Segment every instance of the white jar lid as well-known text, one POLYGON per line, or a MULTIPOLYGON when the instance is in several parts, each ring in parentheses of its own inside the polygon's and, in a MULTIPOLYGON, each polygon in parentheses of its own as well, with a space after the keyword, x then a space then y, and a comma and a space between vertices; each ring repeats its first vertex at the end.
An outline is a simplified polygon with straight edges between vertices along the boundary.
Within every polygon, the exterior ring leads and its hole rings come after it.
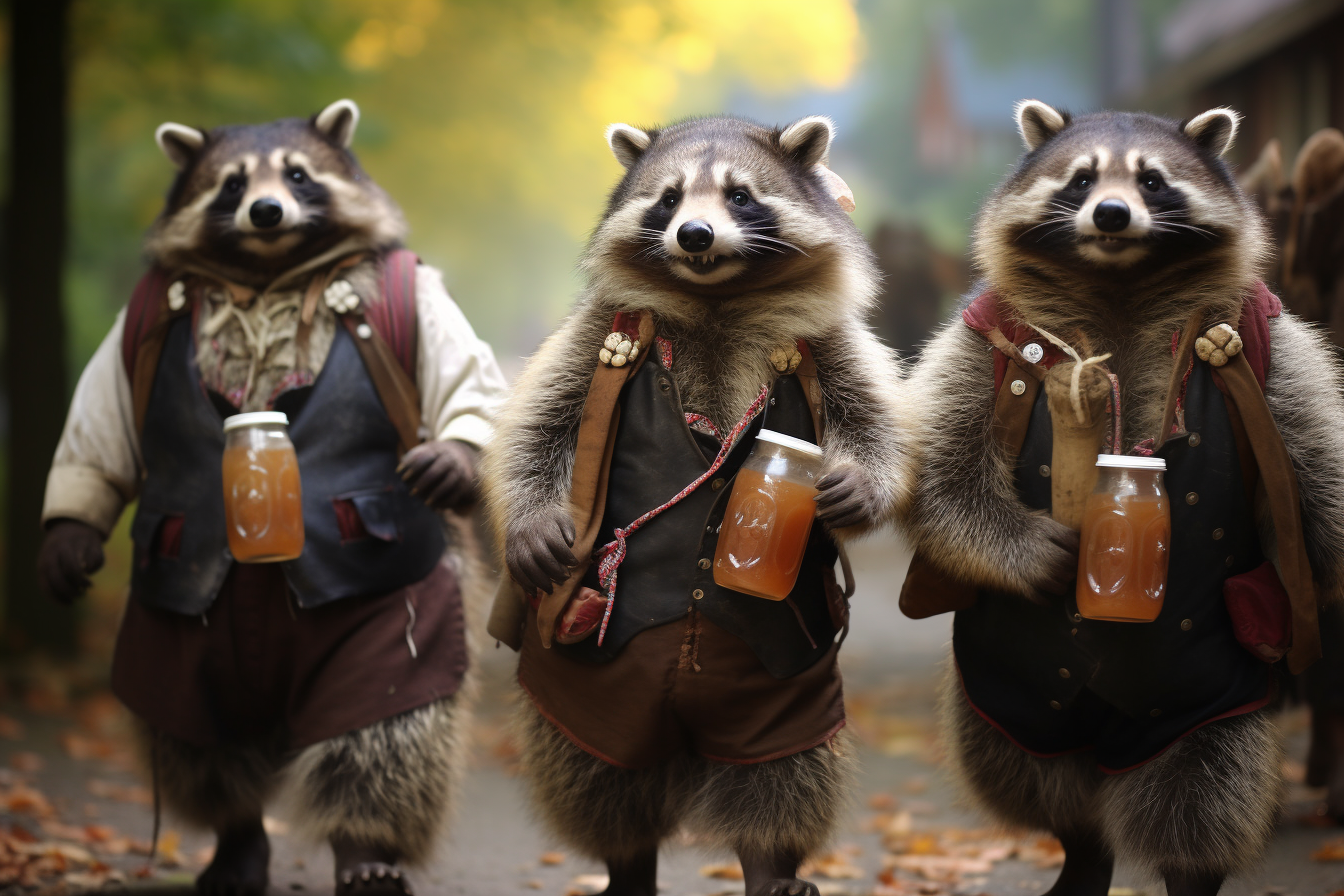
POLYGON ((228 432, 235 429, 254 426, 267 425, 288 425, 288 419, 286 413, 269 411, 267 412, 254 412, 239 414, 226 418, 223 423, 223 432, 228 432))
POLYGON ((823 449, 819 446, 800 439, 770 430, 763 429, 757 434, 756 439, 779 445, 818 457, 823 456, 823 449))
POLYGON ((1101 467, 1166 471, 1166 465, 1164 458, 1123 455, 1102 454, 1097 457, 1096 466, 1101 467))

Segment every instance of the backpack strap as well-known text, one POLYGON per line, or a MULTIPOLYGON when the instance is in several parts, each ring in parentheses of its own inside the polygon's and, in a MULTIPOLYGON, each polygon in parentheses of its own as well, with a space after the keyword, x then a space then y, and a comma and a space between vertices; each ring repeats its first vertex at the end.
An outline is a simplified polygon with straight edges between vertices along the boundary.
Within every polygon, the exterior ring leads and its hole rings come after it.
POLYGON ((381 260, 380 301, 367 304, 364 314, 367 321, 383 340, 404 372, 414 381, 416 377, 418 342, 416 292, 416 280, 419 258, 414 252, 404 249, 395 249, 385 254, 381 260))

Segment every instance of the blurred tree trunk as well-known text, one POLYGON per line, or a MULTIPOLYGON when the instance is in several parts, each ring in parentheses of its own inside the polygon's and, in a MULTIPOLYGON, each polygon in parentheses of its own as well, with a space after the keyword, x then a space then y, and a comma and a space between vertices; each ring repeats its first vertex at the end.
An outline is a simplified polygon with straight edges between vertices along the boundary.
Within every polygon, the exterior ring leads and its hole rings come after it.
POLYGON ((70 0, 10 0, 9 199, 5 232, 7 261, 4 282, 7 345, 3 364, 9 409, 7 541, 5 556, 6 639, 10 646, 61 654, 72 654, 75 643, 74 615, 39 593, 34 564, 41 538, 39 523, 46 476, 61 430, 67 401, 62 276, 66 232, 67 92, 67 14, 70 0))

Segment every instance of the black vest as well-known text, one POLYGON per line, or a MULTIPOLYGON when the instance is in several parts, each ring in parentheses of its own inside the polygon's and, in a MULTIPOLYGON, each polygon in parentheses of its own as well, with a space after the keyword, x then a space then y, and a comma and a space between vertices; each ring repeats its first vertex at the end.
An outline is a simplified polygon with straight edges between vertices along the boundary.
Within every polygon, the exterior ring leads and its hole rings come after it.
MULTIPOLYGON (((1172 514, 1170 564, 1163 608, 1152 624, 1085 620, 1078 613, 1073 593, 1042 606, 1013 595, 982 592, 974 606, 955 615, 953 644, 957 663, 971 702, 1027 750, 1045 756, 1092 746, 1102 767, 1118 771, 1146 761, 1193 728, 1224 713, 1266 699, 1269 683, 1268 667, 1251 655, 1236 639, 1222 592, 1226 578, 1257 568, 1263 560, 1224 397, 1214 383, 1209 364, 1196 360, 1185 394, 1186 435, 1171 438, 1157 454, 1168 462, 1164 482, 1172 514)), ((1032 509, 1050 510, 1051 488, 1047 473, 1052 453, 1052 426, 1043 389, 1036 400, 1015 475, 1019 496, 1032 509)))
MULTIPOLYGON (((596 634, 575 645, 555 645, 554 649, 591 662, 608 662, 639 632, 683 618, 695 607, 713 622, 746 642, 773 677, 786 678, 807 669, 826 653, 838 632, 827 602, 825 572, 835 564, 837 550, 819 522, 813 526, 799 577, 788 601, 771 601, 721 587, 714 583, 712 567, 720 527, 734 479, 762 427, 816 443, 816 436, 803 388, 794 374, 777 379, 765 410, 744 433, 714 477, 628 538, 628 554, 619 568, 614 605, 604 643, 598 647, 596 634)), ((598 547, 614 539, 614 531, 664 503, 707 470, 720 449, 717 441, 688 427, 673 377, 651 356, 624 388, 598 547)), ((595 563, 582 584, 600 591, 595 563)))
MULTIPOLYGON (((313 386, 284 394, 276 406, 290 415, 289 433, 299 459, 306 543, 299 559, 280 564, 300 607, 313 607, 344 598, 388 593, 427 577, 444 552, 445 540, 438 515, 413 496, 397 474, 398 437, 348 331, 338 325, 327 360, 313 386), (334 502, 350 500, 369 535, 342 542, 334 502)), ((171 323, 156 372, 140 439, 146 473, 132 530, 135 552, 131 594, 149 606, 189 615, 202 614, 214 601, 233 561, 226 537, 222 479, 223 435, 219 396, 207 396, 196 362, 190 315, 171 323), (180 545, 174 556, 166 556, 159 535, 169 517, 181 517, 180 545)))

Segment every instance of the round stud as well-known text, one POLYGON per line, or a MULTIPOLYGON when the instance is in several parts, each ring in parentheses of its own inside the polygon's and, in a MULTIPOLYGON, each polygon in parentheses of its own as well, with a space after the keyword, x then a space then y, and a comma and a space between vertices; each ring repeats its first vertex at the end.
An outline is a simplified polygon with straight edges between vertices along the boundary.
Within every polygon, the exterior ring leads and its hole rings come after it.
POLYGON ((358 305, 358 296, 355 292, 353 287, 348 281, 341 279, 333 282, 325 290, 323 295, 325 304, 330 308, 338 313, 347 313, 355 309, 358 305))
POLYGON ((1201 442, 1201 437, 1199 433, 1191 433, 1188 438, 1188 442, 1191 447, 1197 447, 1201 442))
POLYGON ((697 600, 701 600, 704 596, 704 591, 701 589, 695 589, 692 593, 693 599, 697 600))
POLYGON ((603 348, 599 350, 599 359, 604 364, 610 364, 612 360, 612 352, 604 346, 603 348))
POLYGON ((1083 618, 1080 613, 1074 613, 1072 617, 1073 621, 1077 622, 1081 622, 1083 618))
POLYGON ((1046 478, 1050 477, 1051 473, 1051 469, 1049 465, 1043 464, 1039 466, 1038 471, 1041 476, 1046 478))
POLYGON ((1149 713, 1150 717, 1155 718, 1160 717, 1162 713, 1162 710, 1158 708, 1154 708, 1149 713))
POLYGON ((176 311, 180 310, 186 305, 186 295, 185 286, 182 281, 176 281, 169 286, 167 293, 168 303, 171 310, 176 311))
POLYGON ((1013 394, 1019 396, 1023 395, 1026 390, 1026 383, 1019 379, 1013 381, 1010 386, 1010 389, 1013 394))
POLYGON ((1225 531, 1221 528, 1215 528, 1212 533, 1212 538, 1215 540, 1220 540, 1224 537, 1225 531))
POLYGON ((1050 707, 1055 710, 1062 710, 1062 704, 1057 700, 1052 700, 1048 703, 1050 707))
POLYGON ((1061 678, 1068 679, 1071 677, 1071 672, 1066 668, 1060 668, 1058 673, 1061 678))
POLYGON ((357 326, 356 331, 357 335, 362 339, 368 340, 372 337, 373 331, 370 325, 366 323, 362 323, 357 326))
POLYGON ((708 570, 711 565, 711 561, 707 558, 701 558, 698 562, 699 568, 703 570, 708 570))
POLYGON ((1044 356, 1044 348, 1038 343, 1033 342, 1026 345, 1022 348, 1022 353, 1024 358, 1031 363, 1036 364, 1040 362, 1044 356))
POLYGON ((604 339, 603 347, 612 352, 616 351, 621 343, 624 334, 617 332, 612 332, 604 339))
POLYGON ((1230 568, 1234 565, 1235 561, 1235 556, 1230 555, 1225 558, 1224 562, 1225 566, 1230 568))
POLYGON ((1194 505, 1198 503, 1199 499, 1199 495, 1195 492, 1191 491, 1185 495, 1185 500, 1188 505, 1194 505))
POLYGON ((711 483, 711 490, 717 491, 723 488, 726 483, 726 480, 722 478, 716 478, 711 483))
POLYGON ((1187 618, 1181 621, 1180 626, 1183 631, 1188 631, 1192 629, 1193 623, 1191 619, 1187 618))

